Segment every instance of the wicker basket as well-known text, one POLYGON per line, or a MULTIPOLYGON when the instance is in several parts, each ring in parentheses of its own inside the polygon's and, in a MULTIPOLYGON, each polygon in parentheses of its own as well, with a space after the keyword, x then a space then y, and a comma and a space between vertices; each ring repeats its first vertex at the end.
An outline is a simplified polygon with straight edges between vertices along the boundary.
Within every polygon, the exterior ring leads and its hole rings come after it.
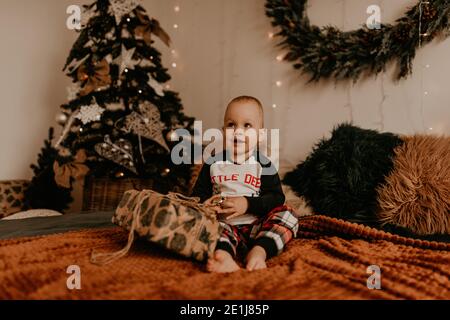
POLYGON ((95 211, 114 211, 120 202, 125 191, 132 189, 138 190, 149 189, 153 189, 154 184, 152 180, 133 178, 116 179, 108 178, 102 178, 86 177, 84 186, 82 211, 86 212, 95 211))

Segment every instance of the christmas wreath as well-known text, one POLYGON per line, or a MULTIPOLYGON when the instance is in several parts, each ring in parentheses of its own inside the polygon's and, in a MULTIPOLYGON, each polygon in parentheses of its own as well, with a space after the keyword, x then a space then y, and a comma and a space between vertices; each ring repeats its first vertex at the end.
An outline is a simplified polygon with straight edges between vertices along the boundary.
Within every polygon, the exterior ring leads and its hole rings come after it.
POLYGON ((266 14, 272 21, 272 25, 280 29, 275 35, 284 38, 278 45, 289 52, 283 57, 285 61, 293 62, 295 68, 311 75, 310 81, 317 81, 322 78, 347 79, 352 79, 356 82, 363 74, 377 74, 385 70, 386 66, 389 62, 395 61, 399 69, 396 75, 397 80, 407 77, 411 73, 413 60, 417 49, 423 45, 432 41, 436 36, 441 35, 445 38, 450 34, 450 0, 421 1, 416 5, 408 10, 405 15, 393 24, 380 24, 379 28, 375 29, 364 26, 357 30, 344 32, 333 26, 320 27, 311 25, 306 12, 307 0, 266 0, 266 14))

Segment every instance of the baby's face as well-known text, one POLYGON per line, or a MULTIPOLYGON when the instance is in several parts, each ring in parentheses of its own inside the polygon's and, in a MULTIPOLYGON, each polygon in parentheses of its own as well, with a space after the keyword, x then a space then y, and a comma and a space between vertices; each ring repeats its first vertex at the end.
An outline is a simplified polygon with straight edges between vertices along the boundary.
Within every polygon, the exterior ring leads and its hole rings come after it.
POLYGON ((233 150, 233 154, 235 158, 241 156, 245 157, 244 160, 254 151, 258 143, 259 130, 262 129, 263 123, 263 116, 261 108, 254 101, 246 101, 244 102, 236 102, 228 106, 224 119, 224 127, 223 127, 226 145, 224 147, 229 150, 233 150))

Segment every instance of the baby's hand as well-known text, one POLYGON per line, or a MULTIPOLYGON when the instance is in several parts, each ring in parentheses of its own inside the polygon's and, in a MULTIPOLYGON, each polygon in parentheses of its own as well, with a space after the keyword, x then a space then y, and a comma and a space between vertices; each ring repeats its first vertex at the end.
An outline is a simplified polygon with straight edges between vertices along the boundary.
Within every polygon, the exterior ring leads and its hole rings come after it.
POLYGON ((220 205, 218 204, 222 197, 221 195, 215 195, 211 197, 203 202, 206 206, 213 210, 216 214, 217 216, 219 210, 221 209, 220 205))
POLYGON ((204 201, 204 204, 208 206, 217 206, 217 204, 216 203, 221 200, 222 196, 220 195, 215 195, 213 196, 208 199, 204 201))
POLYGON ((245 214, 248 208, 248 203, 246 198, 241 196, 237 197, 226 197, 225 201, 223 202, 221 206, 216 212, 226 217, 227 220, 241 215, 245 214))

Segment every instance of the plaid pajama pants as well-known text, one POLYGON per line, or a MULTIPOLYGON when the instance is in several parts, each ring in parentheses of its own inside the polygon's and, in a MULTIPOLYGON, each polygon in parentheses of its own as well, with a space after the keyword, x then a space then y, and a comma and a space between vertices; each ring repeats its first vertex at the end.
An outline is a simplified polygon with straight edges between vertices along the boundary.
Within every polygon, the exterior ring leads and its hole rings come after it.
POLYGON ((257 220, 253 224, 239 225, 230 225, 224 222, 220 222, 223 229, 217 244, 216 249, 224 250, 228 252, 234 257, 238 255, 243 255, 253 246, 258 245, 264 248, 268 259, 281 253, 284 247, 290 240, 296 236, 298 229, 298 219, 292 213, 288 206, 281 206, 274 209, 264 217, 257 220))

